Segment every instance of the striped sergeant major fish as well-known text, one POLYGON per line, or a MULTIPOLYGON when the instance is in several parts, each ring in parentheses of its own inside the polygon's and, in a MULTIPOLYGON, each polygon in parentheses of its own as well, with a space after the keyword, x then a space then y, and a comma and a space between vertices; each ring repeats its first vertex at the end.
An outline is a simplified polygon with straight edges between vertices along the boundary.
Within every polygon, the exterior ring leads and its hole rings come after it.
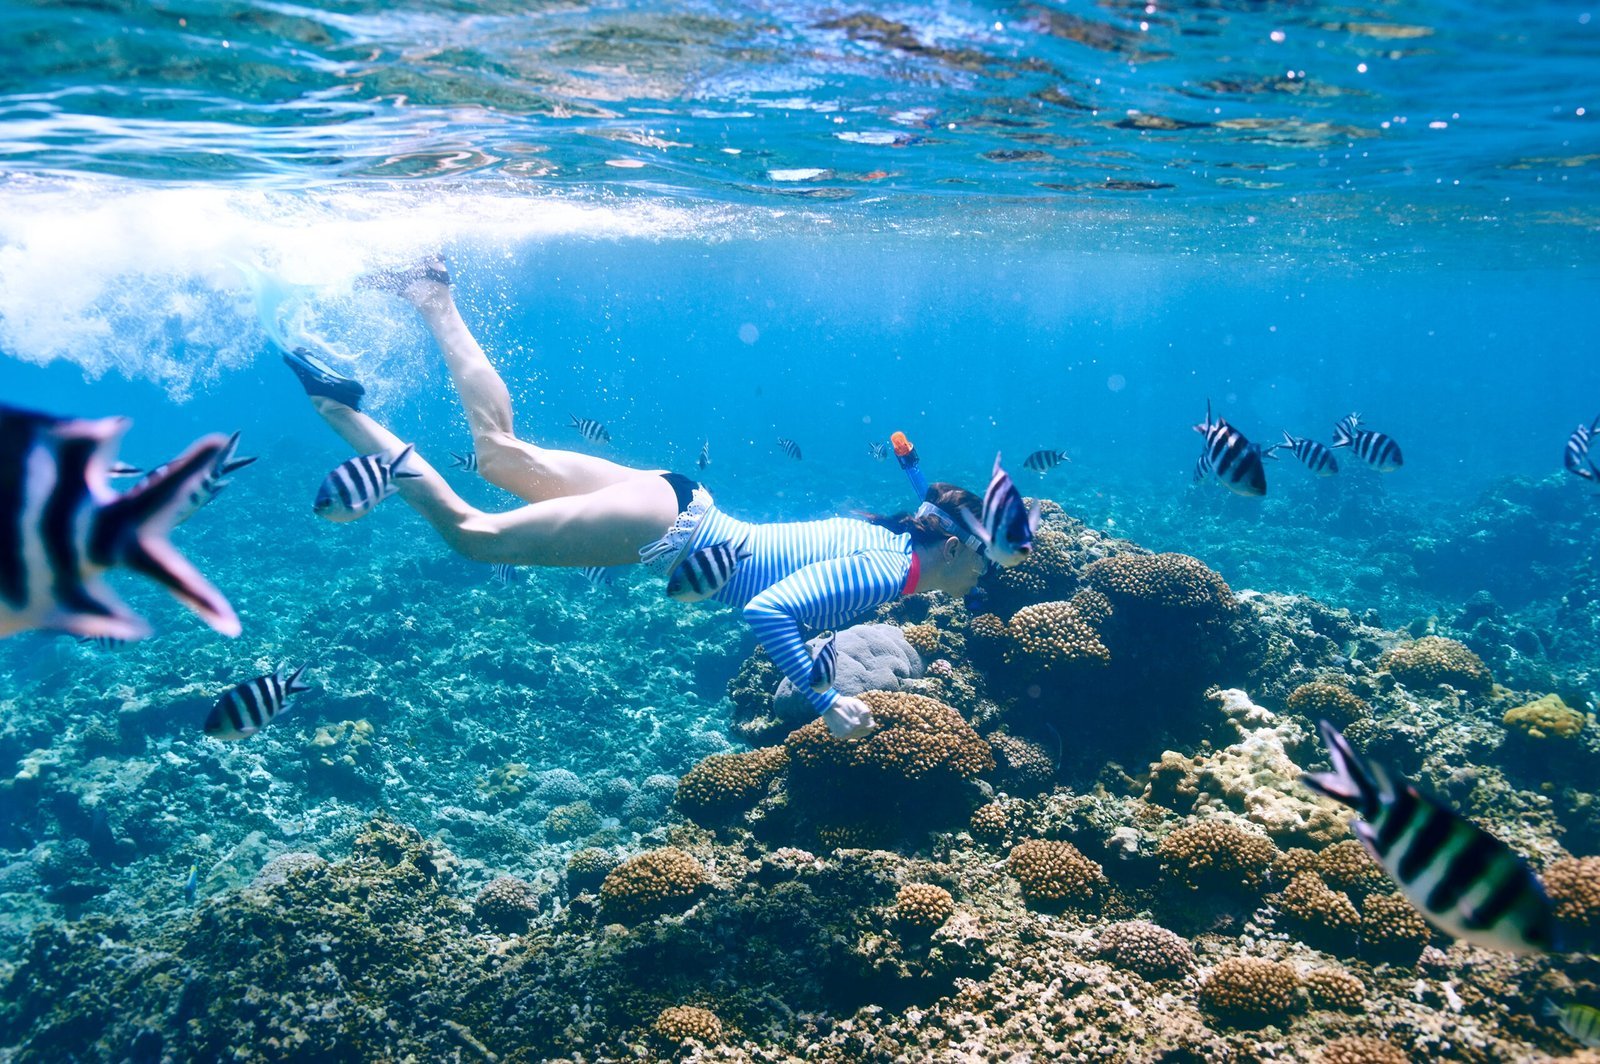
POLYGON ((518 567, 507 563, 497 563, 492 565, 491 569, 494 580, 501 585, 509 585, 515 581, 518 575, 517 571, 518 567))
POLYGON ((272 673, 236 685, 221 696, 204 722, 204 732, 216 739, 232 741, 244 739, 264 728, 286 709, 289 699, 294 695, 311 689, 311 685, 300 682, 309 664, 304 664, 285 677, 281 666, 272 673))
MULTIPOLYGON (((236 431, 228 439, 223 452, 219 454, 205 477, 187 497, 177 519, 178 525, 186 522, 203 507, 213 501, 230 482, 227 478, 233 473, 256 462, 258 457, 235 458, 240 433, 236 431)), ((164 464, 149 473, 147 477, 159 475, 168 466, 164 464)))
POLYGON ((1352 413, 1337 423, 1334 430, 1333 448, 1350 446, 1361 459, 1380 472, 1391 472, 1403 467, 1403 458, 1398 444, 1386 434, 1372 430, 1359 428, 1360 413, 1352 413))
POLYGON ((1194 481, 1198 482, 1209 474, 1235 494, 1247 497, 1262 497, 1267 489, 1263 458, 1267 455, 1260 446, 1250 442, 1245 436, 1220 417, 1213 420, 1210 402, 1208 398, 1205 422, 1193 427, 1205 437, 1202 451, 1195 468, 1194 481))
POLYGON ((1361 817, 1350 825, 1361 844, 1400 887, 1406 898, 1437 927, 1456 938, 1487 948, 1517 953, 1541 953, 1555 950, 1555 919, 1552 905, 1534 872, 1505 843, 1392 775, 1382 766, 1359 758, 1339 731, 1325 720, 1318 725, 1332 763, 1332 772, 1304 775, 1303 782, 1312 789, 1355 809, 1361 817))
POLYGON ((753 556, 742 541, 738 546, 725 541, 703 547, 689 554, 674 566, 668 578, 667 595, 677 601, 688 603, 701 601, 714 595, 729 582, 741 562, 753 556))
POLYGON ((1597 468, 1590 453, 1592 440, 1595 434, 1600 431, 1600 417, 1597 417, 1590 425, 1579 424, 1567 439, 1564 456, 1564 466, 1566 470, 1582 478, 1600 484, 1600 468, 1597 468))
POLYGON ((821 693, 833 686, 836 673, 837 661, 836 634, 829 631, 815 649, 809 676, 809 683, 812 690, 821 693))
POLYGON ((398 491, 396 480, 419 477, 424 475, 407 464, 414 454, 414 445, 408 444, 393 458, 382 452, 349 459, 338 466, 327 475, 319 489, 314 504, 314 512, 325 519, 341 523, 355 520, 368 514, 382 501, 398 491))
POLYGON ((470 450, 464 453, 449 452, 451 468, 459 468, 469 472, 477 472, 479 468, 479 460, 475 450, 470 450))
POLYGON ((129 640, 108 636, 80 637, 78 641, 81 644, 92 644, 98 651, 116 651, 122 649, 128 645, 129 640))
POLYGON ((593 443, 609 443, 611 439, 610 433, 605 425, 596 419, 582 418, 569 414, 571 421, 571 427, 575 428, 585 439, 593 443))
POLYGON ((102 578, 114 566, 130 569, 158 582, 221 634, 238 636, 241 624, 228 602, 166 539, 187 499, 208 474, 227 442, 221 434, 203 436, 164 470, 119 495, 109 485, 107 471, 131 422, 125 416, 93 420, 62 418, 0 405, 0 637, 31 629, 53 629, 88 638, 141 639, 150 633, 148 622, 127 608, 102 578))
POLYGON ((873 441, 868 443, 868 456, 878 461, 882 461, 886 460, 890 452, 889 446, 886 442, 880 441, 873 441))
POLYGON ((982 514, 975 517, 968 511, 962 511, 967 524, 982 543, 988 558, 1005 569, 1022 563, 1030 552, 1039 521, 1040 503, 1036 499, 1031 507, 1026 506, 1022 496, 1001 464, 1001 454, 997 452, 991 479, 983 498, 982 514))
POLYGON ((1336 475, 1338 471, 1337 461, 1328 447, 1313 439, 1293 436, 1285 430, 1283 434, 1284 440, 1280 446, 1295 455, 1311 472, 1320 477, 1336 475))
POLYGON ((1065 462, 1070 462, 1069 456, 1057 450, 1049 449, 1041 449, 1030 454, 1024 461, 1024 467, 1042 475, 1057 466, 1065 462))
POLYGON ((1563 1007, 1548 999, 1545 1003, 1544 1013, 1548 1017, 1556 1019, 1563 1032, 1575 1041, 1588 1048, 1600 1048, 1600 1009, 1574 1002, 1563 1007))
POLYGON ((581 572, 591 585, 597 588, 609 586, 613 581, 613 576, 610 567, 600 566, 590 566, 582 568, 581 572))
POLYGON ((777 441, 778 448, 787 456, 795 460, 802 460, 802 455, 801 449, 797 443, 790 438, 780 437, 777 441))
POLYGON ((703 442, 696 461, 697 468, 703 470, 708 467, 711 462, 709 455, 709 441, 708 439, 703 442))

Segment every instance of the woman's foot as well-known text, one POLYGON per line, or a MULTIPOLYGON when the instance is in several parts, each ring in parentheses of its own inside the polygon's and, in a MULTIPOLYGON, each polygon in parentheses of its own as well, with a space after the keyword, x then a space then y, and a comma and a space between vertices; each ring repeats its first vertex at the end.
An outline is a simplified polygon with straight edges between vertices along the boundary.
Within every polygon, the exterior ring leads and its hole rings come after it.
POLYGON ((440 256, 431 256, 404 268, 374 271, 358 278, 355 283, 356 289, 380 291, 395 295, 417 306, 443 298, 448 299, 453 281, 445 264, 440 256))
POLYGON ((283 360, 296 375, 308 396, 324 398, 341 404, 353 410, 360 410, 359 404, 366 391, 359 382, 338 373, 313 357, 306 348, 297 348, 283 355, 283 360))

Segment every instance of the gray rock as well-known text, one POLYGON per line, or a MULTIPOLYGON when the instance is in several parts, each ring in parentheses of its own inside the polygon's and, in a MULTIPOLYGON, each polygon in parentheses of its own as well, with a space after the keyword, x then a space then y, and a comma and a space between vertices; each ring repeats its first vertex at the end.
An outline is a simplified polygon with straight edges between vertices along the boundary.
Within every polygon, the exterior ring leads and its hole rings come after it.
MULTIPOLYGON (((909 644, 898 626, 886 624, 863 624, 837 632, 837 664, 834 687, 842 694, 855 695, 868 690, 900 690, 905 680, 923 678, 924 666, 919 654, 909 644)), ((788 725, 799 726, 814 718, 817 712, 803 694, 785 677, 774 695, 773 714, 788 725)), ((807 644, 813 653, 820 642, 820 637, 807 644)))

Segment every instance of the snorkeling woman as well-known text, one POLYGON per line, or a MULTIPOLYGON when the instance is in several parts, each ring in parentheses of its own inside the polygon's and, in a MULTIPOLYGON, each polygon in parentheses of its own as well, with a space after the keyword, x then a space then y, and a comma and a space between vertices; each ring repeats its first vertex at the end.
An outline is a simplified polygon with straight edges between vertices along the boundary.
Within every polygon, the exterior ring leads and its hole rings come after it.
MULTIPOLYGON (((516 437, 509 391, 462 318, 453 298, 451 277, 436 261, 372 278, 372 286, 399 296, 417 309, 442 352, 470 424, 480 475, 528 503, 509 512, 489 513, 466 504, 431 465, 414 454, 406 459, 407 475, 396 482, 400 494, 456 552, 475 561, 523 566, 606 567, 638 563, 665 577, 683 560, 720 543, 738 548, 732 575, 709 597, 739 608, 774 661, 823 716, 832 734, 843 739, 865 733, 875 725, 867 704, 832 687, 816 692, 810 685, 812 662, 801 629, 841 628, 882 604, 916 592, 943 591, 959 598, 972 590, 988 566, 983 541, 958 520, 963 511, 977 514, 983 501, 955 485, 933 483, 917 512, 867 520, 844 518, 785 523, 747 523, 720 512, 703 486, 676 472, 634 469, 596 456, 538 446, 516 437)), ((397 455, 406 444, 359 409, 364 389, 300 349, 284 356, 323 419, 358 453, 397 455)))

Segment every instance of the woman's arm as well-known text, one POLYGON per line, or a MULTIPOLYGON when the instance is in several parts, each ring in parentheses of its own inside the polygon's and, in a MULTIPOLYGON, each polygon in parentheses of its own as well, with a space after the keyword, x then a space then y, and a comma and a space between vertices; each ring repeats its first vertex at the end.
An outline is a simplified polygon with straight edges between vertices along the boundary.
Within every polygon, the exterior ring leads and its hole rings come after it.
POLYGON ((759 593, 746 604, 742 614, 779 668, 822 714, 829 710, 840 695, 836 689, 813 692, 809 684, 812 659, 801 635, 802 624, 818 629, 834 627, 900 595, 909 569, 909 556, 898 551, 876 550, 814 563, 793 573, 759 593))

